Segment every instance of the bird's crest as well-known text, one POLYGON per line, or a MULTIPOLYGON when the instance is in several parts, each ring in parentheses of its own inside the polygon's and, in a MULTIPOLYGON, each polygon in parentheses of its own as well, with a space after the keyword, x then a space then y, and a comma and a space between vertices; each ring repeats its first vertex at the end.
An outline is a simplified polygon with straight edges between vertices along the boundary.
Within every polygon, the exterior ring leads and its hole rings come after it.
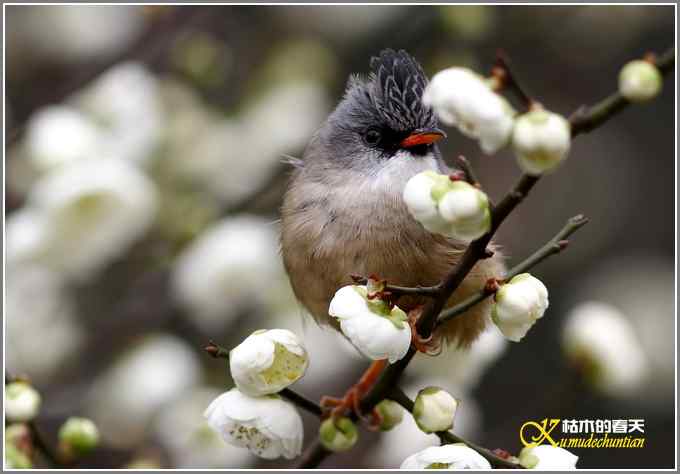
POLYGON ((413 57, 403 50, 396 52, 391 49, 385 49, 377 56, 372 58, 370 62, 371 72, 369 79, 373 86, 370 95, 371 100, 375 108, 390 128, 399 131, 430 127, 437 123, 431 108, 425 106, 422 102, 422 96, 428 81, 426 76, 420 65, 413 57))

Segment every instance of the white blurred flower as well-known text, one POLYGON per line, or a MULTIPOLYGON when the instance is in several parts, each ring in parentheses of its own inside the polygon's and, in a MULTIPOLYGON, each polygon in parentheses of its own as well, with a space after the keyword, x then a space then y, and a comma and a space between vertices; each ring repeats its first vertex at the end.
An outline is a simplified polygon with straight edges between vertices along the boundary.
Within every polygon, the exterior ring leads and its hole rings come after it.
POLYGON ((339 319, 342 332, 347 336, 354 346, 367 357, 374 360, 388 359, 391 364, 404 357, 410 347, 411 339, 411 330, 405 313, 396 306, 390 309, 386 302, 379 299, 368 299, 366 287, 349 285, 338 290, 329 305, 329 315, 339 319))
POLYGON ((37 211, 32 220, 39 230, 31 231, 25 229, 21 234, 31 242, 30 247, 37 247, 33 260, 63 272, 76 279, 86 279, 126 251, 130 245, 144 234, 152 222, 156 211, 156 193, 152 182, 136 168, 119 160, 109 159, 91 159, 73 163, 47 175, 37 182, 28 198, 28 208, 37 211), (42 236, 40 245, 35 245, 36 236, 42 236))
POLYGON ((508 282, 502 285, 495 295, 492 310, 492 317, 493 321, 507 339, 518 343, 526 334, 536 321, 542 317, 549 304, 547 287, 539 280, 526 272, 515 276, 508 282))
POLYGON ((56 59, 71 62, 98 59, 110 56, 126 46, 138 36, 144 25, 144 20, 140 6, 106 5, 46 5, 29 7, 24 36, 29 42, 29 46, 39 54, 53 61, 56 59))
POLYGON ((268 285, 282 275, 276 228, 273 224, 259 217, 244 215, 225 219, 216 223, 193 241, 178 257, 173 273, 173 286, 179 301, 189 309, 196 322, 206 331, 213 331, 222 326, 246 307, 256 303, 263 303, 267 297, 268 285))
POLYGON ((170 465, 179 468, 200 468, 204 469, 217 468, 249 468, 257 459, 247 451, 224 443, 219 434, 212 430, 203 416, 205 408, 222 393, 215 388, 200 386, 183 396, 173 401, 158 413, 153 426, 155 435, 167 450, 171 460, 170 465))
POLYGON ((358 431, 355 424, 348 417, 342 417, 336 420, 332 416, 322 422, 319 429, 319 439, 322 445, 331 452, 342 452, 351 449, 356 443, 358 439, 358 431))
POLYGON ((66 421, 59 429, 58 436, 60 443, 60 447, 65 450, 70 455, 81 456, 86 454, 93 450, 99 443, 99 431, 96 425, 90 419, 79 417, 69 417, 66 421))
POLYGON ((376 405, 376 412, 381 416, 380 429, 382 431, 389 431, 398 425, 403 421, 404 409, 398 403, 388 399, 385 399, 376 405))
POLYGON ((242 393, 238 389, 234 388, 215 399, 205 411, 205 416, 210 427, 221 435, 226 442, 235 446, 248 448, 252 453, 265 459, 275 459, 283 456, 288 460, 300 455, 303 438, 303 426, 301 417, 294 406, 290 403, 283 400, 277 395, 269 395, 261 397, 251 397, 242 393))
POLYGON ((216 121, 197 137, 191 150, 191 156, 178 162, 179 169, 197 181, 204 184, 208 190, 226 202, 237 201, 266 182, 273 170, 278 167, 286 154, 297 153, 302 150, 324 117, 328 109, 326 93, 320 84, 312 82, 284 83, 258 97, 257 101, 247 106, 238 118, 216 121))
POLYGON ((94 382, 89 399, 88 414, 99 426, 102 436, 108 444, 122 447, 135 446, 144 435, 148 423, 152 416, 167 404, 181 397, 199 381, 201 369, 196 351, 180 339, 174 336, 159 333, 148 336, 120 358, 110 369, 94 382))
POLYGON ((527 173, 534 175, 539 175, 545 172, 552 170, 565 159, 570 148, 571 136, 570 124, 564 117, 540 108, 535 108, 517 118, 512 138, 513 147, 520 167, 527 173))
POLYGON ((415 400, 412 416, 421 430, 427 433, 450 430, 453 426, 454 420, 458 405, 458 401, 446 391, 438 387, 427 387, 419 392, 415 400))
POLYGON ((490 229, 491 219, 487 196, 480 190, 463 181, 453 181, 447 176, 430 171, 426 171, 416 175, 409 180, 404 188, 403 197, 412 216, 421 223, 426 230, 468 242, 480 237, 490 229))
POLYGON ((457 443, 430 447, 422 451, 408 457, 402 464, 400 469, 422 470, 423 469, 445 469, 449 470, 468 469, 491 469, 491 465, 488 461, 475 451, 461 443, 457 443))
POLYGON ((507 144, 512 132, 515 112, 507 101, 501 96, 492 90, 489 82, 485 78, 466 68, 452 67, 439 72, 432 78, 423 95, 423 104, 432 107, 441 121, 449 125, 455 126, 464 134, 479 141, 483 151, 488 154, 493 154, 507 144))
POLYGON ((610 396, 624 397, 642 386, 645 380, 648 367, 648 362, 635 331, 622 313, 615 307, 605 303, 595 302, 585 302, 572 309, 567 318, 562 335, 562 344, 567 357, 586 371, 587 381, 600 391, 610 396))
POLYGON ((9 268, 26 263, 29 263, 42 253, 46 237, 46 224, 40 212, 34 209, 24 207, 14 212, 7 217, 6 224, 6 263, 9 268))
POLYGON ((116 65, 98 78, 75 98, 76 104, 99 125, 102 134, 100 154, 130 161, 138 164, 146 164, 151 158, 161 138, 163 122, 163 114, 158 81, 141 63, 127 62, 116 65))
POLYGON ((621 70, 619 74, 619 91, 623 97, 632 102, 642 102, 650 100, 658 95, 662 89, 663 81, 661 74, 655 65, 648 61, 644 60, 633 60, 626 64, 621 70))
POLYGON ((66 105, 52 105, 41 109, 32 115, 27 125, 24 147, 26 155, 35 169, 40 172, 48 171, 57 167, 77 160, 91 158, 100 155, 100 136, 99 131, 93 122, 86 116, 76 109, 66 105))
POLYGON ((290 331, 283 329, 257 330, 245 339, 242 343, 230 351, 229 360, 231 374, 237 387, 244 393, 253 396, 257 396, 276 393, 290 385, 303 376, 309 363, 306 351, 298 337, 290 331))
POLYGON ((5 385, 5 395, 4 399, 5 405, 5 415, 8 421, 13 422, 25 422, 30 421, 37 416, 41 405, 41 396, 32 386, 24 382, 18 381, 5 385))
POLYGON ((576 464, 579 457, 564 449, 550 445, 544 444, 545 445, 530 446, 524 447, 520 453, 519 458, 520 464, 525 468, 541 470, 567 470, 576 469, 576 464))
POLYGON ((35 383, 46 383, 53 374, 79 353, 85 336, 84 331, 78 324, 76 318, 75 305, 65 287, 66 283, 60 275, 43 267, 32 265, 17 265, 8 268, 7 272, 5 309, 7 338, 6 343, 7 366, 14 371, 27 374, 35 383), (50 344, 42 344, 40 351, 36 350, 36 340, 47 340, 50 344))

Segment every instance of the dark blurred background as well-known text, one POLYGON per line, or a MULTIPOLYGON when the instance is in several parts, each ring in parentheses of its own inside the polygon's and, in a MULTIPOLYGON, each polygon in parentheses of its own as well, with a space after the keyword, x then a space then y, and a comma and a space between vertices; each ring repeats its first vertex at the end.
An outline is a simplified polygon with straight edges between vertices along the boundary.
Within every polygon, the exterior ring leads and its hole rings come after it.
MULTIPOLYGON (((28 375, 44 396, 44 407, 37 423, 52 441, 61 420, 74 413, 95 418, 104 438, 103 446, 80 463, 88 467, 291 467, 292 462, 263 462, 218 440, 202 423, 202 412, 212 398, 232 385, 224 363, 209 358, 200 349, 211 338, 230 348, 259 327, 287 327, 302 335, 311 354, 310 373, 297 385, 309 397, 341 393, 367 364, 342 341, 301 318, 277 259, 275 223, 287 174, 281 155, 300 156, 308 138, 340 97, 350 72, 367 73, 369 57, 385 47, 404 48, 420 60, 429 75, 454 64, 488 73, 499 47, 511 57, 515 73, 533 96, 551 110, 565 115, 616 90, 619 67, 649 51, 662 52, 673 44, 675 18, 672 6, 308 6, 233 7, 229 6, 7 6, 6 11, 6 146, 7 290, 6 295, 7 371, 28 375), (120 159, 140 181, 107 183, 93 193, 95 210, 88 214, 88 200, 52 198, 82 185, 50 178, 87 159, 120 159), (92 244, 89 224, 107 221, 111 208, 101 202, 117 202, 125 189, 133 189, 146 204, 128 203, 108 234, 92 244), (60 231, 43 243, 45 220, 60 231), (252 291, 264 275, 272 286, 267 292, 252 291)), ((533 252, 555 233, 570 216, 584 212, 592 221, 575 235, 569 250, 532 271, 550 289, 550 309, 521 344, 506 343, 494 332, 468 354, 448 350, 438 359, 417 360, 403 381, 410 391, 435 382, 463 399, 456 431, 485 446, 519 452, 519 428, 525 421, 555 418, 644 418, 646 442, 643 449, 576 449, 580 468, 660 468, 674 465, 674 74, 666 78, 662 95, 649 104, 634 106, 590 134, 578 138, 561 170, 543 179, 526 202, 505 223, 497 236, 513 264, 533 252), (562 328, 574 307, 589 300, 613 304, 632 328, 644 355, 645 375, 625 389, 604 390, 582 380, 565 359, 561 346, 562 328)), ((407 423, 387 436, 361 435, 369 446, 327 460, 325 467, 397 467, 404 458, 433 441, 407 423)), ((498 198, 511 186, 519 173, 511 150, 484 157, 477 144, 452 129, 442 151, 449 158, 462 153, 470 159, 489 195, 498 198)), ((306 415, 306 444, 316 435, 317 422, 306 415)))

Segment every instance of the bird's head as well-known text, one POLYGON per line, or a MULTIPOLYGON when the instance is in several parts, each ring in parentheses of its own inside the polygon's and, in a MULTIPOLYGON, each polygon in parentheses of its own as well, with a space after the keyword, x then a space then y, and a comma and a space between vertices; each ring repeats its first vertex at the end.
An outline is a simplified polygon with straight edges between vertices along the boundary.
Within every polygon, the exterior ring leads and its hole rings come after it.
POLYGON ((397 156, 403 159, 412 159, 437 154, 435 142, 446 136, 439 128, 433 111, 420 100, 428 81, 419 63, 406 52, 386 49, 370 61, 371 72, 366 79, 356 75, 350 76, 344 96, 319 133, 319 144, 325 149, 327 158, 346 168, 370 170, 380 166, 397 156))

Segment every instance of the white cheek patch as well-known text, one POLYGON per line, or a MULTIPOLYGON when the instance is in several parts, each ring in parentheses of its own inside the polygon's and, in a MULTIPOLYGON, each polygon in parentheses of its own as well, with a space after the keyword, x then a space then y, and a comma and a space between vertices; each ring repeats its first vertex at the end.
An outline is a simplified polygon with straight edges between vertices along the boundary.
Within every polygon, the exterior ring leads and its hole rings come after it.
POLYGON ((400 194, 409 179, 418 173, 429 170, 438 171, 437 161, 432 154, 416 157, 406 150, 401 150, 386 162, 384 166, 374 175, 370 179, 371 192, 396 192, 400 194))

